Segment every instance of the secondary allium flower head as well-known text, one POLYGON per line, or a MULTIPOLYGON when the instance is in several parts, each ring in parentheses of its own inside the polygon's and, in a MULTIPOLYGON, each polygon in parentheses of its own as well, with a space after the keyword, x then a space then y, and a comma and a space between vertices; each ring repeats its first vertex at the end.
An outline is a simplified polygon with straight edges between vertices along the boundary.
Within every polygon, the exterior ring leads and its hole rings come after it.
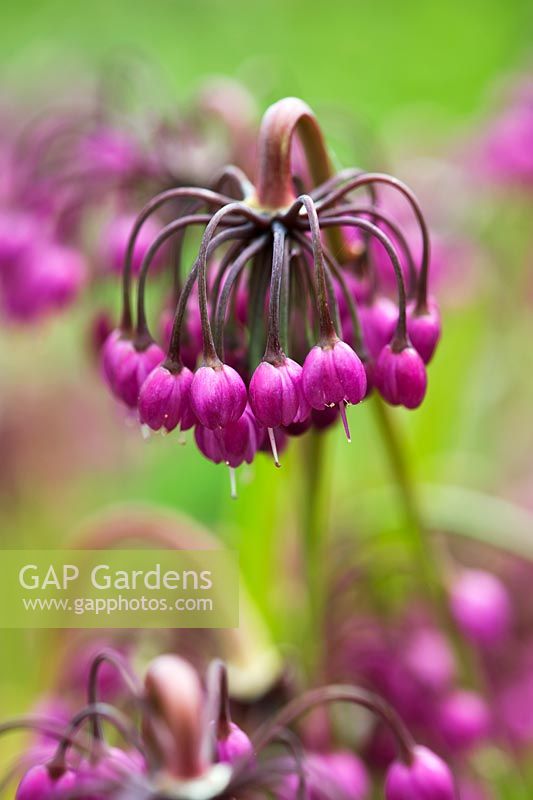
MULTIPOLYGON (((233 101, 240 95, 243 110, 247 91, 235 83, 231 92, 220 85, 216 101, 214 92, 211 103, 201 91, 194 100, 191 110, 182 109, 171 124, 150 120, 152 144, 148 149, 137 132, 144 127, 140 119, 117 121, 115 104, 108 95, 85 99, 69 111, 59 113, 56 107, 29 120, 15 120, 12 128, 3 120, 0 156, 2 166, 0 182, 0 305, 6 318, 22 323, 35 321, 62 310, 75 301, 86 282, 88 231, 96 231, 95 246, 87 262, 95 264, 90 284, 105 280, 122 268, 131 227, 136 219, 128 211, 157 191, 173 183, 203 183, 207 164, 210 173, 220 169, 229 156, 248 164, 253 145, 252 130, 256 125, 250 108, 247 123, 235 124, 239 115, 233 101), (116 210, 97 232, 103 209, 116 210), (170 157, 170 151, 177 151, 178 158, 170 157), (213 126, 206 125, 206 117, 213 121, 213 126)), ((138 234, 131 262, 135 273, 162 224, 154 217, 149 219, 138 234)), ((156 264, 166 263, 169 254, 162 248, 155 257, 156 264)))
POLYGON ((80 252, 73 248, 54 242, 42 237, 29 241, 17 253, 11 252, 11 260, 6 260, 0 270, 0 289, 3 307, 8 318, 20 321, 34 321, 66 307, 77 297, 87 278, 88 270, 84 259, 80 252))
MULTIPOLYGON (((167 359, 179 373, 182 363, 195 372, 190 390, 190 405, 199 429, 195 438, 200 450, 215 462, 248 461, 250 453, 258 451, 256 429, 264 428, 276 462, 279 466, 277 442, 310 429, 320 430, 340 415, 347 433, 346 406, 359 404, 375 387, 387 403, 415 408, 422 402, 426 387, 425 363, 431 358, 440 334, 437 305, 427 297, 429 262, 429 235, 418 201, 408 186, 387 175, 350 169, 334 175, 317 121, 307 104, 292 97, 274 104, 265 115, 259 132, 256 181, 232 165, 219 174, 211 188, 180 187, 157 194, 136 217, 125 251, 123 274, 123 310, 120 339, 113 338, 117 359, 129 339, 131 351, 138 352, 140 342, 151 341, 145 306, 145 287, 154 262, 173 236, 178 256, 173 266, 175 312, 171 320, 167 310, 164 324, 167 359), (415 260, 396 222, 379 206, 377 192, 382 185, 404 197, 410 207, 421 244, 419 262, 415 260), (396 290, 394 301, 384 293, 368 247, 375 240, 383 247, 396 290), (185 280, 181 266, 183 235, 193 225, 204 229, 199 251, 185 280), (239 447, 239 458, 231 459, 225 451, 234 434, 224 443, 225 429, 248 415, 238 434, 248 431, 249 447, 239 447), (144 237, 155 213, 182 205, 184 209, 149 243, 144 237), (304 126, 308 147, 294 159, 293 141, 304 126), (135 321, 131 299, 132 277, 138 271, 135 321), (297 195, 293 171, 295 162, 304 191, 297 195), (398 251, 411 265, 406 282, 398 251), (140 266, 134 256, 141 241, 144 255, 140 266), (368 193, 369 201, 356 200, 362 189, 368 193)), ((109 354, 104 354, 104 371, 117 396, 116 378, 109 379, 109 354)), ((156 421, 166 414, 163 397, 160 411, 152 406, 150 413, 156 421)), ((126 394, 132 400, 139 387, 133 386, 126 394)))
POLYGON ((212 662, 204 682, 190 663, 175 655, 162 655, 151 661, 141 682, 126 661, 111 649, 97 653, 90 666, 87 690, 88 703, 64 725, 45 716, 24 718, 0 726, 0 732, 27 728, 50 736, 55 745, 46 753, 36 750, 21 760, 22 769, 15 800, 73 800, 79 798, 104 800, 127 797, 162 800, 233 797, 237 800, 264 795, 286 798, 299 798, 306 787, 312 800, 332 800, 343 797, 365 800, 371 792, 371 777, 362 760, 350 750, 340 747, 319 752, 308 751, 290 727, 315 707, 343 703, 359 706, 380 717, 391 731, 400 759, 388 772, 386 793, 391 800, 435 798, 445 800, 454 796, 441 793, 451 778, 444 763, 425 748, 416 746, 395 711, 375 695, 351 685, 326 686, 296 695, 250 735, 231 719, 227 672, 221 661, 212 662), (102 665, 113 666, 131 697, 132 714, 126 714, 98 698, 98 672, 102 665), (105 739, 109 727, 119 733, 122 746, 110 746, 105 739), (279 744, 288 743, 287 754, 279 755, 279 744), (406 786, 420 793, 405 794, 406 786))

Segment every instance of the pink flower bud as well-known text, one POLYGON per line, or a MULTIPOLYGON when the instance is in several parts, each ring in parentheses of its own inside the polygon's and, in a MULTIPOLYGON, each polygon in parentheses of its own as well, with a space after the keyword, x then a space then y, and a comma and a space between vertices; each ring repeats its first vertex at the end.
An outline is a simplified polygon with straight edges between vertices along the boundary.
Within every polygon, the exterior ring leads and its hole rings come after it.
POLYGON ((226 737, 217 739, 217 753, 218 761, 232 764, 240 760, 253 757, 253 747, 250 739, 245 732, 234 723, 229 721, 229 730, 226 737))
POLYGON ((405 646, 404 655, 405 664, 413 677, 424 687, 432 691, 441 691, 449 687, 455 673, 455 661, 453 653, 446 638, 440 631, 430 628, 424 628, 415 631, 408 639, 405 646))
POLYGON ((464 751, 478 744, 487 737, 490 731, 491 723, 490 713, 486 703, 477 693, 471 691, 459 690, 451 693, 442 702, 439 709, 437 723, 446 745, 455 751, 464 751))
POLYGON ((104 359, 112 379, 111 387, 117 398, 130 408, 136 408, 138 402, 140 389, 147 377, 165 359, 165 354, 159 346, 153 342, 143 349, 138 349, 132 341, 129 345, 119 347, 118 343, 110 349, 115 349, 115 355, 104 359))
MULTIPOLYGON (((100 249, 100 256, 104 271, 120 274, 123 269, 130 235, 137 216, 133 214, 122 214, 111 219, 103 231, 100 249)), ((152 215, 145 221, 140 229, 136 240, 131 263, 132 272, 136 276, 140 271, 142 262, 150 246, 161 230, 161 226, 152 215)), ((150 269, 157 268, 164 258, 164 246, 157 252, 150 269)))
POLYGON ((199 449, 205 457, 217 464, 225 462, 232 468, 236 468, 245 462, 251 463, 258 449, 262 436, 262 432, 258 425, 250 408, 248 406, 237 421, 228 423, 223 429, 210 429, 200 424, 195 426, 195 440, 199 449))
POLYGON ((49 242, 29 249, 17 264, 17 268, 2 275, 3 303, 7 314, 11 319, 33 321, 51 312, 61 310, 67 306, 76 298, 86 280, 87 268, 83 255, 73 248, 49 242))
POLYGON ((193 378, 191 371, 184 366, 179 372, 170 371, 167 367, 160 365, 150 373, 140 388, 138 404, 140 422, 147 425, 154 431, 163 429, 169 432, 175 429, 184 417, 187 418, 187 412, 190 402, 190 389, 193 378))
POLYGON ((108 796, 108 792, 96 790, 96 787, 101 783, 102 785, 115 783, 123 785, 132 774, 141 774, 145 772, 146 765, 142 756, 138 752, 134 751, 127 753, 114 746, 106 750, 96 763, 81 762, 78 768, 76 776, 78 787, 87 787, 87 794, 80 795, 83 800, 101 800, 108 796))
POLYGON ((316 410, 322 410, 327 407, 338 405, 342 415, 348 440, 350 437, 345 415, 345 403, 357 404, 365 397, 367 385, 365 369, 360 359, 350 346, 337 339, 333 344, 325 347, 317 346, 313 347, 306 357, 303 368, 302 381, 303 392, 308 403, 316 410))
POLYGON ((495 576, 485 571, 468 569, 463 571, 452 587, 451 594, 451 607, 453 615, 458 625, 466 636, 478 645, 489 646, 499 643, 508 633, 511 621, 511 605, 507 591, 501 581, 495 576))
POLYGON ((409 764, 397 761, 391 765, 387 772, 385 787, 385 800, 456 800, 457 796, 452 775, 448 767, 442 759, 425 747, 418 746, 413 749, 413 761, 409 764))
POLYGON ((391 342, 398 320, 398 307, 388 298, 383 296, 375 299, 369 304, 359 306, 359 315, 364 341, 367 349, 372 358, 376 359, 384 347, 391 342))
POLYGON ((440 317, 438 307, 434 300, 429 300, 427 311, 423 313, 417 313, 415 303, 410 303, 407 308, 407 328, 409 336, 413 346, 421 356, 426 365, 432 358, 441 334, 441 328, 440 317))
POLYGON ((427 376, 423 361, 417 351, 412 347, 407 347, 398 352, 392 349, 391 345, 387 345, 382 351, 375 365, 374 374, 375 386, 386 401, 392 405, 402 405, 410 409, 417 408, 423 401, 427 386, 427 376))
POLYGON ((242 379, 235 370, 227 365, 220 364, 216 366, 204 366, 199 368, 194 375, 191 387, 191 404, 193 412, 200 423, 211 430, 224 427, 231 422, 236 422, 243 414, 247 401, 247 394, 245 385, 242 379))
POLYGON ((267 428, 274 428, 304 421, 309 415, 310 410, 302 392, 302 368, 297 362, 285 357, 282 363, 274 365, 266 361, 262 361, 256 369, 251 379, 249 390, 250 403, 256 418, 260 424, 267 428))
POLYGON ((358 404, 364 397, 366 390, 366 375, 361 361, 355 352, 344 342, 337 340, 332 346, 322 347, 317 345, 311 349, 304 362, 302 380, 303 392, 308 402, 314 409, 321 410, 342 403, 358 404))
POLYGON ((22 778, 16 791, 15 800, 53 800, 63 794, 68 795, 68 792, 76 787, 77 783, 77 775, 71 770, 67 770, 58 775, 51 774, 46 765, 36 765, 30 769, 22 778))

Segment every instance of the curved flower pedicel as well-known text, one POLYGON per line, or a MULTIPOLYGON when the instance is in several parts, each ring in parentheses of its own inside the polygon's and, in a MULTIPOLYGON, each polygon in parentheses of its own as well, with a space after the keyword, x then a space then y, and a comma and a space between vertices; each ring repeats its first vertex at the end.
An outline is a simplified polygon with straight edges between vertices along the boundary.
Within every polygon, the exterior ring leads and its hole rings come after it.
POLYGON ((211 188, 181 187, 156 195, 140 213, 132 227, 123 268, 123 312, 121 322, 104 349, 104 370, 114 393, 130 406, 138 402, 140 420, 155 429, 197 426, 195 439, 203 454, 217 463, 235 464, 250 460, 267 439, 279 467, 278 442, 311 429, 321 430, 340 414, 349 440, 346 405, 360 403, 374 387, 391 404, 414 408, 422 403, 426 386, 425 362, 430 360, 440 334, 437 306, 427 295, 430 237, 419 204, 408 186, 387 175, 352 169, 333 174, 319 125, 308 105, 291 97, 268 108, 259 131, 256 183, 232 165, 218 175, 211 188), (169 332, 166 362, 161 366, 147 358, 155 346, 147 325, 145 290, 150 268, 173 236, 179 246, 174 270, 175 310, 169 332), (382 185, 392 188, 410 203, 422 241, 420 264, 416 264, 401 228, 378 203, 377 189, 382 185), (154 214, 164 207, 185 209, 160 231, 146 249, 138 271, 136 321, 132 311, 131 284, 137 266, 133 255, 154 214), (379 275, 373 269, 369 243, 377 241, 389 260, 397 291, 396 303, 380 290, 379 275), (190 227, 204 229, 199 251, 187 275, 182 274, 183 239, 190 227), (297 193, 292 172, 293 146, 297 138, 307 161, 305 193, 297 193), (179 405, 188 392, 190 410, 186 426, 179 405), (358 191, 366 190, 370 202, 354 202, 358 191), (407 288, 397 247, 409 269, 407 288), (191 386, 183 361, 193 372, 191 386), (237 454, 229 445, 238 440, 237 454), (147 380, 141 392, 140 376, 147 380))
POLYGON ((455 800, 453 779, 445 763, 428 749, 415 745, 397 714, 380 698, 355 686, 333 685, 305 692, 286 704, 250 736, 231 720, 227 673, 221 661, 212 662, 204 684, 193 666, 176 655, 161 655, 149 663, 142 684, 118 654, 105 650, 95 656, 89 672, 88 703, 64 727, 45 717, 24 718, 0 725, 0 734, 27 728, 44 733, 57 743, 52 755, 34 754, 24 759, 23 773, 16 792, 16 800, 53 800, 138 798, 142 800, 182 800, 244 798, 252 796, 299 797, 308 795, 332 800, 345 796, 363 799, 368 796, 370 778, 361 760, 347 748, 318 753, 307 750, 290 726, 318 706, 343 703, 354 704, 379 717, 392 733, 400 755, 386 775, 385 797, 389 800, 455 800), (112 706, 98 701, 97 691, 99 670, 103 663, 113 665, 131 694, 137 724, 112 706), (122 744, 111 746, 105 741, 103 722, 117 730, 122 744))

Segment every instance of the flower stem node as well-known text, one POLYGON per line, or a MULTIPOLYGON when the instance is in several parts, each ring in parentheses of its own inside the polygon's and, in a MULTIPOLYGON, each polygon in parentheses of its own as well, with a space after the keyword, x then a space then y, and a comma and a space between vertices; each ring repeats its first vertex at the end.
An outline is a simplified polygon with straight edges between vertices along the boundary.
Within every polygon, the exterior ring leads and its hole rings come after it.
POLYGON ((386 402, 396 406, 401 405, 409 409, 416 409, 422 402, 426 393, 427 383, 427 376, 423 360, 415 349, 411 346, 406 346, 401 349, 395 349, 394 343, 383 348, 377 361, 374 372, 374 379, 376 387, 386 402))
POLYGON ((211 430, 222 428, 233 422, 237 422, 244 412, 247 402, 247 393, 245 385, 239 374, 231 367, 219 361, 212 366, 205 365, 199 368, 194 375, 191 387, 191 407, 200 424, 211 430))
POLYGON ((413 751, 411 764, 396 760, 388 770, 385 787, 385 800, 457 800, 453 777, 446 763, 428 748, 421 746, 415 746, 413 751))

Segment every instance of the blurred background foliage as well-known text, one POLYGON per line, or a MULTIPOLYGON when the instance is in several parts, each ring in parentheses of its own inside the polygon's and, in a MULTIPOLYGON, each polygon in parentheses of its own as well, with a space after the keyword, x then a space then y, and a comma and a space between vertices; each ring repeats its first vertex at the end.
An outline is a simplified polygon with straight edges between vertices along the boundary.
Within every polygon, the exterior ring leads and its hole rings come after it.
MULTIPOLYGON (((383 168, 404 149, 428 157, 453 155, 452 143, 482 117, 495 86, 511 71, 527 66, 533 23, 533 7, 528 0, 486 0, 431 2, 383 0, 380 4, 343 0, 328 4, 306 0, 270 0, 266 2, 93 0, 89 3, 44 0, 8 1, 2 4, 0 61, 4 96, 54 99, 50 86, 70 86, 74 76, 101 71, 119 53, 142 53, 143 67, 155 77, 156 91, 148 90, 139 79, 134 102, 147 109, 186 100, 205 76, 223 74, 243 80, 256 96, 260 110, 283 94, 300 95, 318 112, 339 163, 383 168)), ((279 642, 291 635, 279 563, 291 549, 298 498, 299 448, 293 448, 278 471, 263 457, 241 475, 239 501, 230 501, 226 470, 202 459, 196 450, 169 439, 141 442, 138 431, 125 429, 84 350, 84 326, 91 298, 84 305, 37 330, 12 330, 0 333, 1 408, 10 422, 0 434, 2 547, 56 546, 68 540, 79 521, 108 504, 135 501, 155 502, 191 515, 239 548, 244 576, 279 642)), ((415 414, 395 412, 405 435, 412 471, 420 483, 452 486, 526 500, 528 479, 533 477, 531 458, 532 435, 527 425, 533 390, 524 361, 532 330, 529 311, 516 305, 524 296, 523 268, 527 245, 524 209, 518 204, 505 229, 517 233, 511 246, 497 234, 501 223, 478 211, 491 253, 473 297, 457 298, 447 284, 451 301, 445 309, 443 344, 429 372, 430 386, 427 401, 415 414)), ((370 406, 350 410, 353 444, 348 447, 337 427, 329 433, 326 466, 334 525, 358 538, 362 553, 372 553, 388 575, 405 531, 401 510, 390 493, 388 465, 370 406)), ((27 707, 36 688, 46 683, 51 665, 40 634, 1 632, 0 705, 3 717, 27 707)), ((476 535, 484 534, 483 501, 476 495, 433 495, 427 498, 437 517, 454 505, 476 535)), ((506 506, 500 520, 488 511, 492 523, 506 527, 506 506)))

